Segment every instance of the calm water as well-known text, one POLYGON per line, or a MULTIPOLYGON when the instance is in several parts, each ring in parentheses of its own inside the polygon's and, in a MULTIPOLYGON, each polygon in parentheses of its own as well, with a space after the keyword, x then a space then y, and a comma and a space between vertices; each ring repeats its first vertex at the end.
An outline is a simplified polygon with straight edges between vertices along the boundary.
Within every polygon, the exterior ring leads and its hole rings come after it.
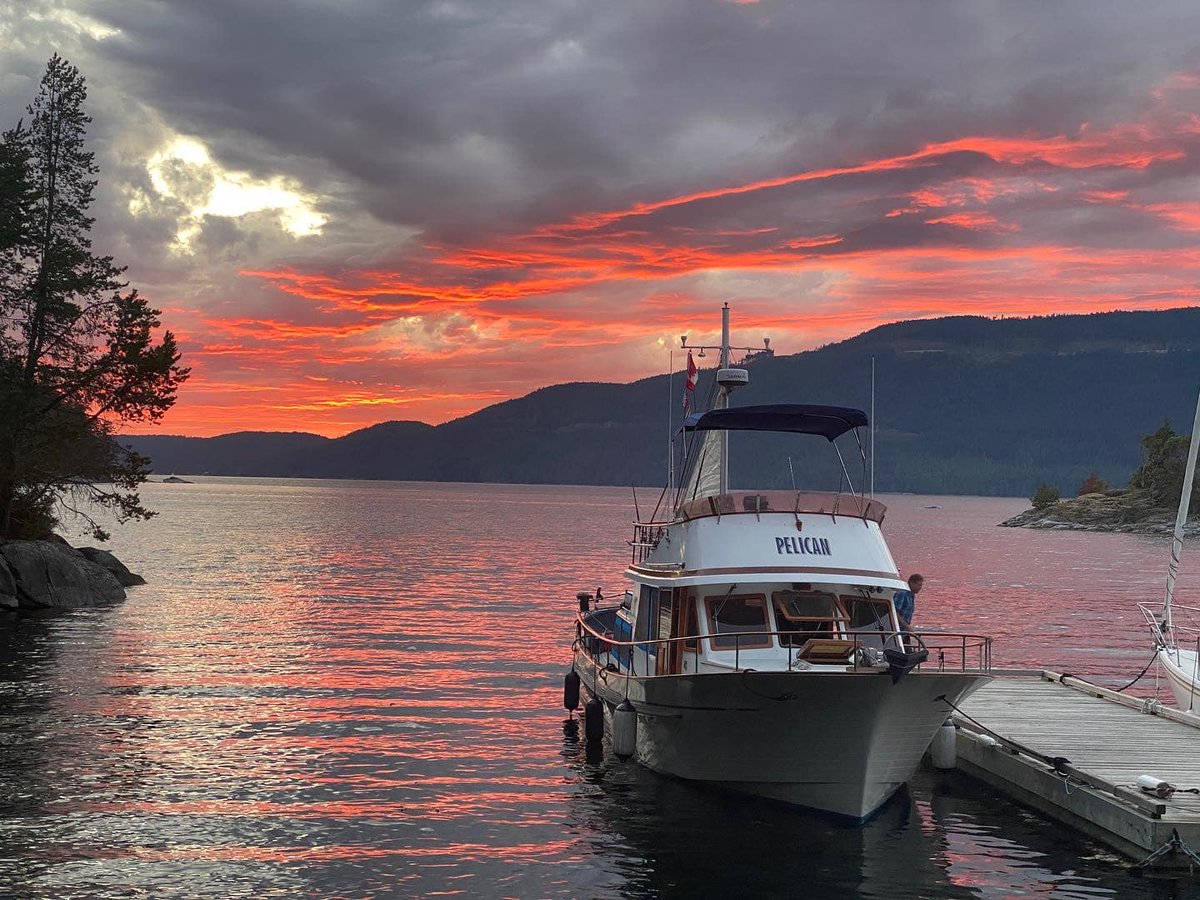
MULTIPOLYGON (((591 763, 562 728, 561 690, 577 590, 601 585, 617 596, 632 512, 627 490, 582 488, 212 479, 191 485, 148 485, 144 497, 162 514, 150 524, 120 529, 112 547, 150 582, 117 608, 16 621, 0 628, 0 895, 22 897, 110 896, 337 897, 461 895, 491 897, 1193 897, 1191 884, 1130 878, 1118 858, 961 777, 925 773, 866 827, 855 828, 660 777, 608 757, 591 763)), ((885 529, 901 568, 927 576, 918 611, 919 622, 993 634, 998 665, 1047 665, 1118 684, 1138 673, 1150 655, 1134 602, 1160 596, 1166 551, 1165 539, 999 529, 994 523, 1024 506, 1018 499, 892 497, 885 529)), ((1195 596, 1200 568, 1196 553, 1185 563, 1182 594, 1195 596)))

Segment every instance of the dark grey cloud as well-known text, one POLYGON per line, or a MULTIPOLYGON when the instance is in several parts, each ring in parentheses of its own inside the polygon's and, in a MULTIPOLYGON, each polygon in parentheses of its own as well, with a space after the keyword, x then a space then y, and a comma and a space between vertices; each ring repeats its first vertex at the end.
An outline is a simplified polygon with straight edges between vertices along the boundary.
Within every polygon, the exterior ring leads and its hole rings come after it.
MULTIPOLYGON (((43 8, 84 14, 112 34, 76 39, 91 85, 156 111, 169 129, 203 138, 221 164, 266 178, 286 174, 390 223, 454 237, 710 186, 896 153, 968 133, 1055 133, 1127 115, 1148 89, 1196 51, 1187 26, 1196 20, 1194 3, 1164 3, 1136 9, 1125 3, 732 3, 671 0, 656 3, 524 2, 318 2, 314 0, 124 0, 42 4, 43 8)), ((28 75, 69 26, 9 13, 26 49, 18 67, 28 75)), ((121 130, 116 102, 100 136, 121 130)))
MULTIPOLYGON (((101 178, 96 245, 130 265, 131 277, 166 305, 190 311, 182 326, 201 347, 213 320, 261 317, 306 325, 347 325, 394 305, 398 359, 408 347, 458 341, 500 351, 500 311, 476 320, 485 299, 523 328, 543 328, 554 312, 596 329, 607 314, 632 319, 636 308, 685 309, 729 291, 742 291, 762 308, 795 309, 794 285, 834 305, 851 303, 845 272, 770 272, 782 260, 828 259, 942 248, 978 253, 1068 244, 1077 254, 1191 249, 1196 235, 1186 205, 1197 203, 1199 144, 1183 123, 1193 99, 1173 97, 1172 79, 1200 71, 1200 8, 1191 0, 1138 5, 1122 2, 783 2, 530 0, 344 0, 29 0, 0 10, 0 126, 19 117, 51 52, 63 52, 87 76, 101 178), (944 142, 948 149, 920 163, 684 202, 570 231, 573 220, 684 195, 909 155, 944 142), (238 215, 201 206, 226 177, 249 189, 293 192, 326 220, 318 235, 290 232, 282 211, 267 204, 238 215), (1054 155, 1053 138, 1084 144, 1090 134, 1106 147, 1154 150, 1154 160, 1081 166, 1054 155), (970 137, 1046 144, 1043 156, 954 144, 970 137), (156 157, 180 135, 198 140, 212 163, 156 157), (294 281, 267 284, 242 271, 294 271, 294 281), (464 254, 510 261, 506 264, 447 265, 464 254), (756 255, 774 260, 751 273, 756 255)), ((913 274, 873 273, 862 303, 913 274)), ((375 346, 360 353, 375 380, 387 378, 386 352, 375 346)), ((1139 278, 1129 296, 1153 297, 1158 289, 1139 278)))
POLYGON ((127 0, 81 4, 84 10, 120 35, 94 44, 95 60, 134 98, 160 111, 178 131, 205 136, 222 164, 263 175, 289 170, 309 182, 342 181, 380 218, 420 227, 544 210, 558 192, 618 203, 640 193, 681 190, 719 177, 752 179, 787 168, 903 151, 915 140, 937 140, 966 131, 1056 131, 1120 113, 1193 50, 1191 4, 1001 3, 825 3, 744 5, 676 0, 656 3, 384 2, 127 0))

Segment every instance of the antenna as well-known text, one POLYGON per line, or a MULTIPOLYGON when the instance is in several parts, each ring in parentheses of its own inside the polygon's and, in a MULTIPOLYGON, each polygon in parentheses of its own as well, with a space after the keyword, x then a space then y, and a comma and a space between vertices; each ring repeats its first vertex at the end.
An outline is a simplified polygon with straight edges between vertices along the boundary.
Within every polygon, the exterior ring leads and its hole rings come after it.
POLYGON ((668 464, 667 479, 667 489, 671 490, 674 475, 673 470, 673 405, 674 399, 673 390, 673 348, 669 348, 668 382, 668 420, 667 443, 667 460, 668 464))
POLYGON ((870 426, 869 430, 870 448, 870 493, 871 499, 875 499, 875 434, 876 430, 875 407, 875 356, 872 354, 871 362, 870 426))
POLYGON ((789 470, 791 480, 792 488, 794 492, 797 490, 792 462, 792 458, 789 454, 788 458, 789 470))

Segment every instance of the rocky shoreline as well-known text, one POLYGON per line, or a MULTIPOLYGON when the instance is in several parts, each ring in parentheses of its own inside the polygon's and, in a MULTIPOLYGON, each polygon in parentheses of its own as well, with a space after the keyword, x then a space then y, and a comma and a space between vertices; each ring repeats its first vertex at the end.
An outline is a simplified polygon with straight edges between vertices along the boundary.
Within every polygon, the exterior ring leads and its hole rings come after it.
MULTIPOLYGON (((1022 527, 1061 530, 1150 534, 1172 534, 1177 510, 1164 508, 1153 503, 1146 491, 1134 489, 1116 489, 1058 501, 1042 509, 1029 509, 1000 523, 1001 527, 1022 527)), ((1200 519, 1191 518, 1185 529, 1188 535, 1200 535, 1200 519)))
POLYGON ((83 608, 110 604, 126 599, 126 587, 145 583, 144 579, 133 573, 110 552, 96 548, 86 547, 77 549, 61 541, 31 541, 15 540, 0 544, 0 611, 26 611, 83 608))

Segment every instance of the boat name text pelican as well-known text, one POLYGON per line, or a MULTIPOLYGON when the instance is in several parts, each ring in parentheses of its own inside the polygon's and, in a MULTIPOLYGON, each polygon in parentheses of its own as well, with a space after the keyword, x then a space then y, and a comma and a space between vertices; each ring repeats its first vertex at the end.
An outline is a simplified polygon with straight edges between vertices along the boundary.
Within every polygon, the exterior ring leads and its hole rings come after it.
POLYGON ((821 555, 828 556, 832 555, 828 538, 802 537, 775 537, 777 554, 799 555, 821 555))

